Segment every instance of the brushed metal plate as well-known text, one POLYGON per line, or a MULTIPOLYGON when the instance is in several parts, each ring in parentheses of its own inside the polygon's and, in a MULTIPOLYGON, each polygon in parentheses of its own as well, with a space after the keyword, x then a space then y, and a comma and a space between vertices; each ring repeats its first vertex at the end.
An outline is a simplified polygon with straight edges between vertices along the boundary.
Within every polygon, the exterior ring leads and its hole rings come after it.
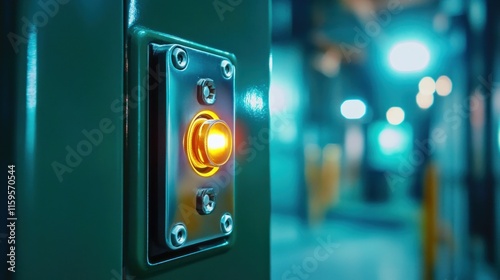
POLYGON ((228 212, 234 218, 234 151, 227 163, 223 166, 211 177, 202 177, 195 172, 189 163, 183 146, 185 133, 194 116, 204 110, 212 110, 232 129, 234 142, 234 93, 235 73, 228 79, 220 68, 224 61, 231 61, 230 57, 225 57, 187 46, 176 44, 166 44, 150 43, 149 48, 149 69, 150 67, 148 98, 148 162, 149 178, 148 182, 149 216, 149 226, 151 241, 169 251, 176 251, 175 255, 180 254, 183 249, 191 248, 185 252, 193 252, 193 246, 219 246, 227 243, 227 239, 232 232, 226 233, 221 229, 221 217, 228 212), (201 188, 214 188, 216 202, 215 207, 210 214, 204 215, 197 211, 197 194, 201 188), (212 79, 215 86, 217 96, 215 104, 210 105, 203 104, 198 98, 197 83, 202 78, 212 79), (178 224, 184 225, 187 232, 185 242, 179 246, 173 243, 169 232, 178 224), (188 61, 185 69, 178 69, 172 59, 173 51, 181 47, 186 52, 188 61))

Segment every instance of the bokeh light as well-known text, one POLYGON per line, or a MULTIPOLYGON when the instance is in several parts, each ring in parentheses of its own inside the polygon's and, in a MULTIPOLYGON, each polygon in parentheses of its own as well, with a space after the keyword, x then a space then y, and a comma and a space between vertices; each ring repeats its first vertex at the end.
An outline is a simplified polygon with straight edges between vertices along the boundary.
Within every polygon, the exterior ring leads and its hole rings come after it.
POLYGON ((405 117, 405 113, 403 109, 399 107, 392 107, 388 109, 386 113, 386 117, 388 122, 393 125, 398 125, 402 123, 404 121, 405 117))
POLYGON ((430 77, 425 77, 421 79, 418 86, 419 88, 419 92, 423 94, 431 95, 435 92, 436 88, 436 84, 434 80, 430 77))
POLYGON ((442 96, 446 96, 450 94, 452 90, 452 83, 451 79, 447 76, 443 75, 438 78, 436 82, 436 91, 438 95, 442 96))
POLYGON ((351 100, 346 100, 342 103, 341 108, 341 114, 347 119, 359 119, 363 117, 366 113, 366 106, 364 102, 358 99, 349 99, 351 100))
POLYGON ((416 102, 418 106, 422 109, 427 109, 432 106, 432 105, 434 101, 434 95, 432 94, 424 94, 421 92, 419 92, 416 96, 416 102))
POLYGON ((430 53, 427 47, 423 43, 416 41, 405 41, 395 44, 391 49, 389 55, 389 62, 391 67, 395 70, 399 72, 418 72, 424 70, 428 65, 430 61, 430 53))

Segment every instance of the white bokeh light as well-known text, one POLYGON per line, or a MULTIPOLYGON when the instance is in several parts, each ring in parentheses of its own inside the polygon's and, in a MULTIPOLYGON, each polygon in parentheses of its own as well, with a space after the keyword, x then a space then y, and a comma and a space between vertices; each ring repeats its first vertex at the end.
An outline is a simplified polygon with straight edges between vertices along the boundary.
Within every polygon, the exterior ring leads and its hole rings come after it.
POLYGON ((391 67, 395 70, 399 72, 418 72, 424 70, 428 65, 430 61, 430 53, 427 47, 423 43, 416 41, 405 41, 395 44, 391 49, 389 55, 389 62, 391 67))
POLYGON ((341 114, 347 119, 359 119, 363 117, 366 113, 366 106, 364 102, 358 99, 349 99, 351 100, 346 100, 342 103, 341 108, 341 114))

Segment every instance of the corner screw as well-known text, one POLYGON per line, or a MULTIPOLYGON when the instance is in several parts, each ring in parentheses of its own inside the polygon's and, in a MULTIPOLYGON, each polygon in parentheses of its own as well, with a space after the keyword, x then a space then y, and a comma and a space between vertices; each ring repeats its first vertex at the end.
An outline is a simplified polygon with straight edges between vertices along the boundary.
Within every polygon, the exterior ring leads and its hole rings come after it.
POLYGON ((187 232, 186 227, 182 224, 176 224, 172 229, 170 234, 171 242, 174 247, 178 247, 182 246, 185 242, 187 238, 187 232))
POLYGON ((223 214, 220 220, 220 224, 222 232, 227 234, 232 232, 233 228, 233 220, 230 214, 228 213, 224 213, 226 214, 223 214))
POLYGON ((234 71, 234 67, 231 63, 231 62, 227 60, 223 60, 221 63, 221 70, 224 77, 224 78, 229 79, 233 76, 234 71))
POLYGON ((186 51, 180 47, 175 47, 173 51, 171 56, 174 67, 178 69, 178 70, 182 70, 186 68, 188 63, 188 56, 186 51))

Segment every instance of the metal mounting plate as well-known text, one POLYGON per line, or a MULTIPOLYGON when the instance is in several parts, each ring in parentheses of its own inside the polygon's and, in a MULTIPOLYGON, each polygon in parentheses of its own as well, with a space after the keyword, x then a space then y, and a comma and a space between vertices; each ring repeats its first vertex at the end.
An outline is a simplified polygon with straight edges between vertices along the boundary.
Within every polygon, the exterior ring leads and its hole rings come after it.
MULTIPOLYGON (((178 267, 180 265, 219 254, 227 250, 233 242, 233 236, 237 230, 237 218, 232 231, 223 231, 220 227, 222 214, 229 213, 234 219, 234 155, 212 178, 201 177, 195 173, 187 161, 183 145, 184 132, 192 117, 203 108, 209 108, 220 116, 234 132, 234 107, 235 75, 234 70, 231 78, 225 77, 220 64, 224 59, 236 68, 236 59, 232 54, 184 40, 180 38, 140 27, 135 27, 131 32, 128 49, 126 110, 125 199, 125 256, 128 264, 135 273, 144 275, 154 271, 178 267), (195 94, 200 79, 211 79, 205 84, 216 87, 217 97, 213 105, 199 100, 195 94), (186 64, 174 65, 171 59, 172 52, 177 47, 184 49, 189 60, 186 64), (208 194, 210 199, 216 199, 215 208, 196 205, 197 195, 203 193, 208 194), (168 241, 169 232, 187 234, 172 244, 172 240, 168 241), (213 186, 214 190, 198 192, 198 187, 213 186), (217 197, 211 197, 217 189, 217 197), (186 228, 174 227, 180 224, 186 228)), ((208 99, 212 102, 213 89, 209 89, 208 99)))
POLYGON ((227 237, 231 232, 225 232, 221 227, 221 217, 226 213, 234 217, 234 155, 210 177, 204 177, 197 174, 188 161, 184 145, 186 131, 193 118, 202 111, 209 110, 215 113, 234 131, 234 66, 231 75, 227 75, 227 68, 223 68, 230 60, 225 57, 186 46, 175 44, 162 44, 152 43, 149 47, 149 69, 158 69, 159 72, 151 71, 149 78, 148 124, 149 146, 148 150, 149 160, 149 173, 150 229, 156 242, 171 250, 178 250, 189 246, 227 237), (215 192, 215 207, 210 214, 200 214, 197 210, 197 194, 201 188, 212 188, 215 192), (200 101, 198 86, 200 79, 208 79, 215 85, 217 99, 212 105, 200 101), (181 245, 171 238, 171 230, 179 224, 186 228, 187 236, 181 245), (182 58, 176 59, 181 49, 182 58), (157 73, 165 73, 164 79, 157 73))

